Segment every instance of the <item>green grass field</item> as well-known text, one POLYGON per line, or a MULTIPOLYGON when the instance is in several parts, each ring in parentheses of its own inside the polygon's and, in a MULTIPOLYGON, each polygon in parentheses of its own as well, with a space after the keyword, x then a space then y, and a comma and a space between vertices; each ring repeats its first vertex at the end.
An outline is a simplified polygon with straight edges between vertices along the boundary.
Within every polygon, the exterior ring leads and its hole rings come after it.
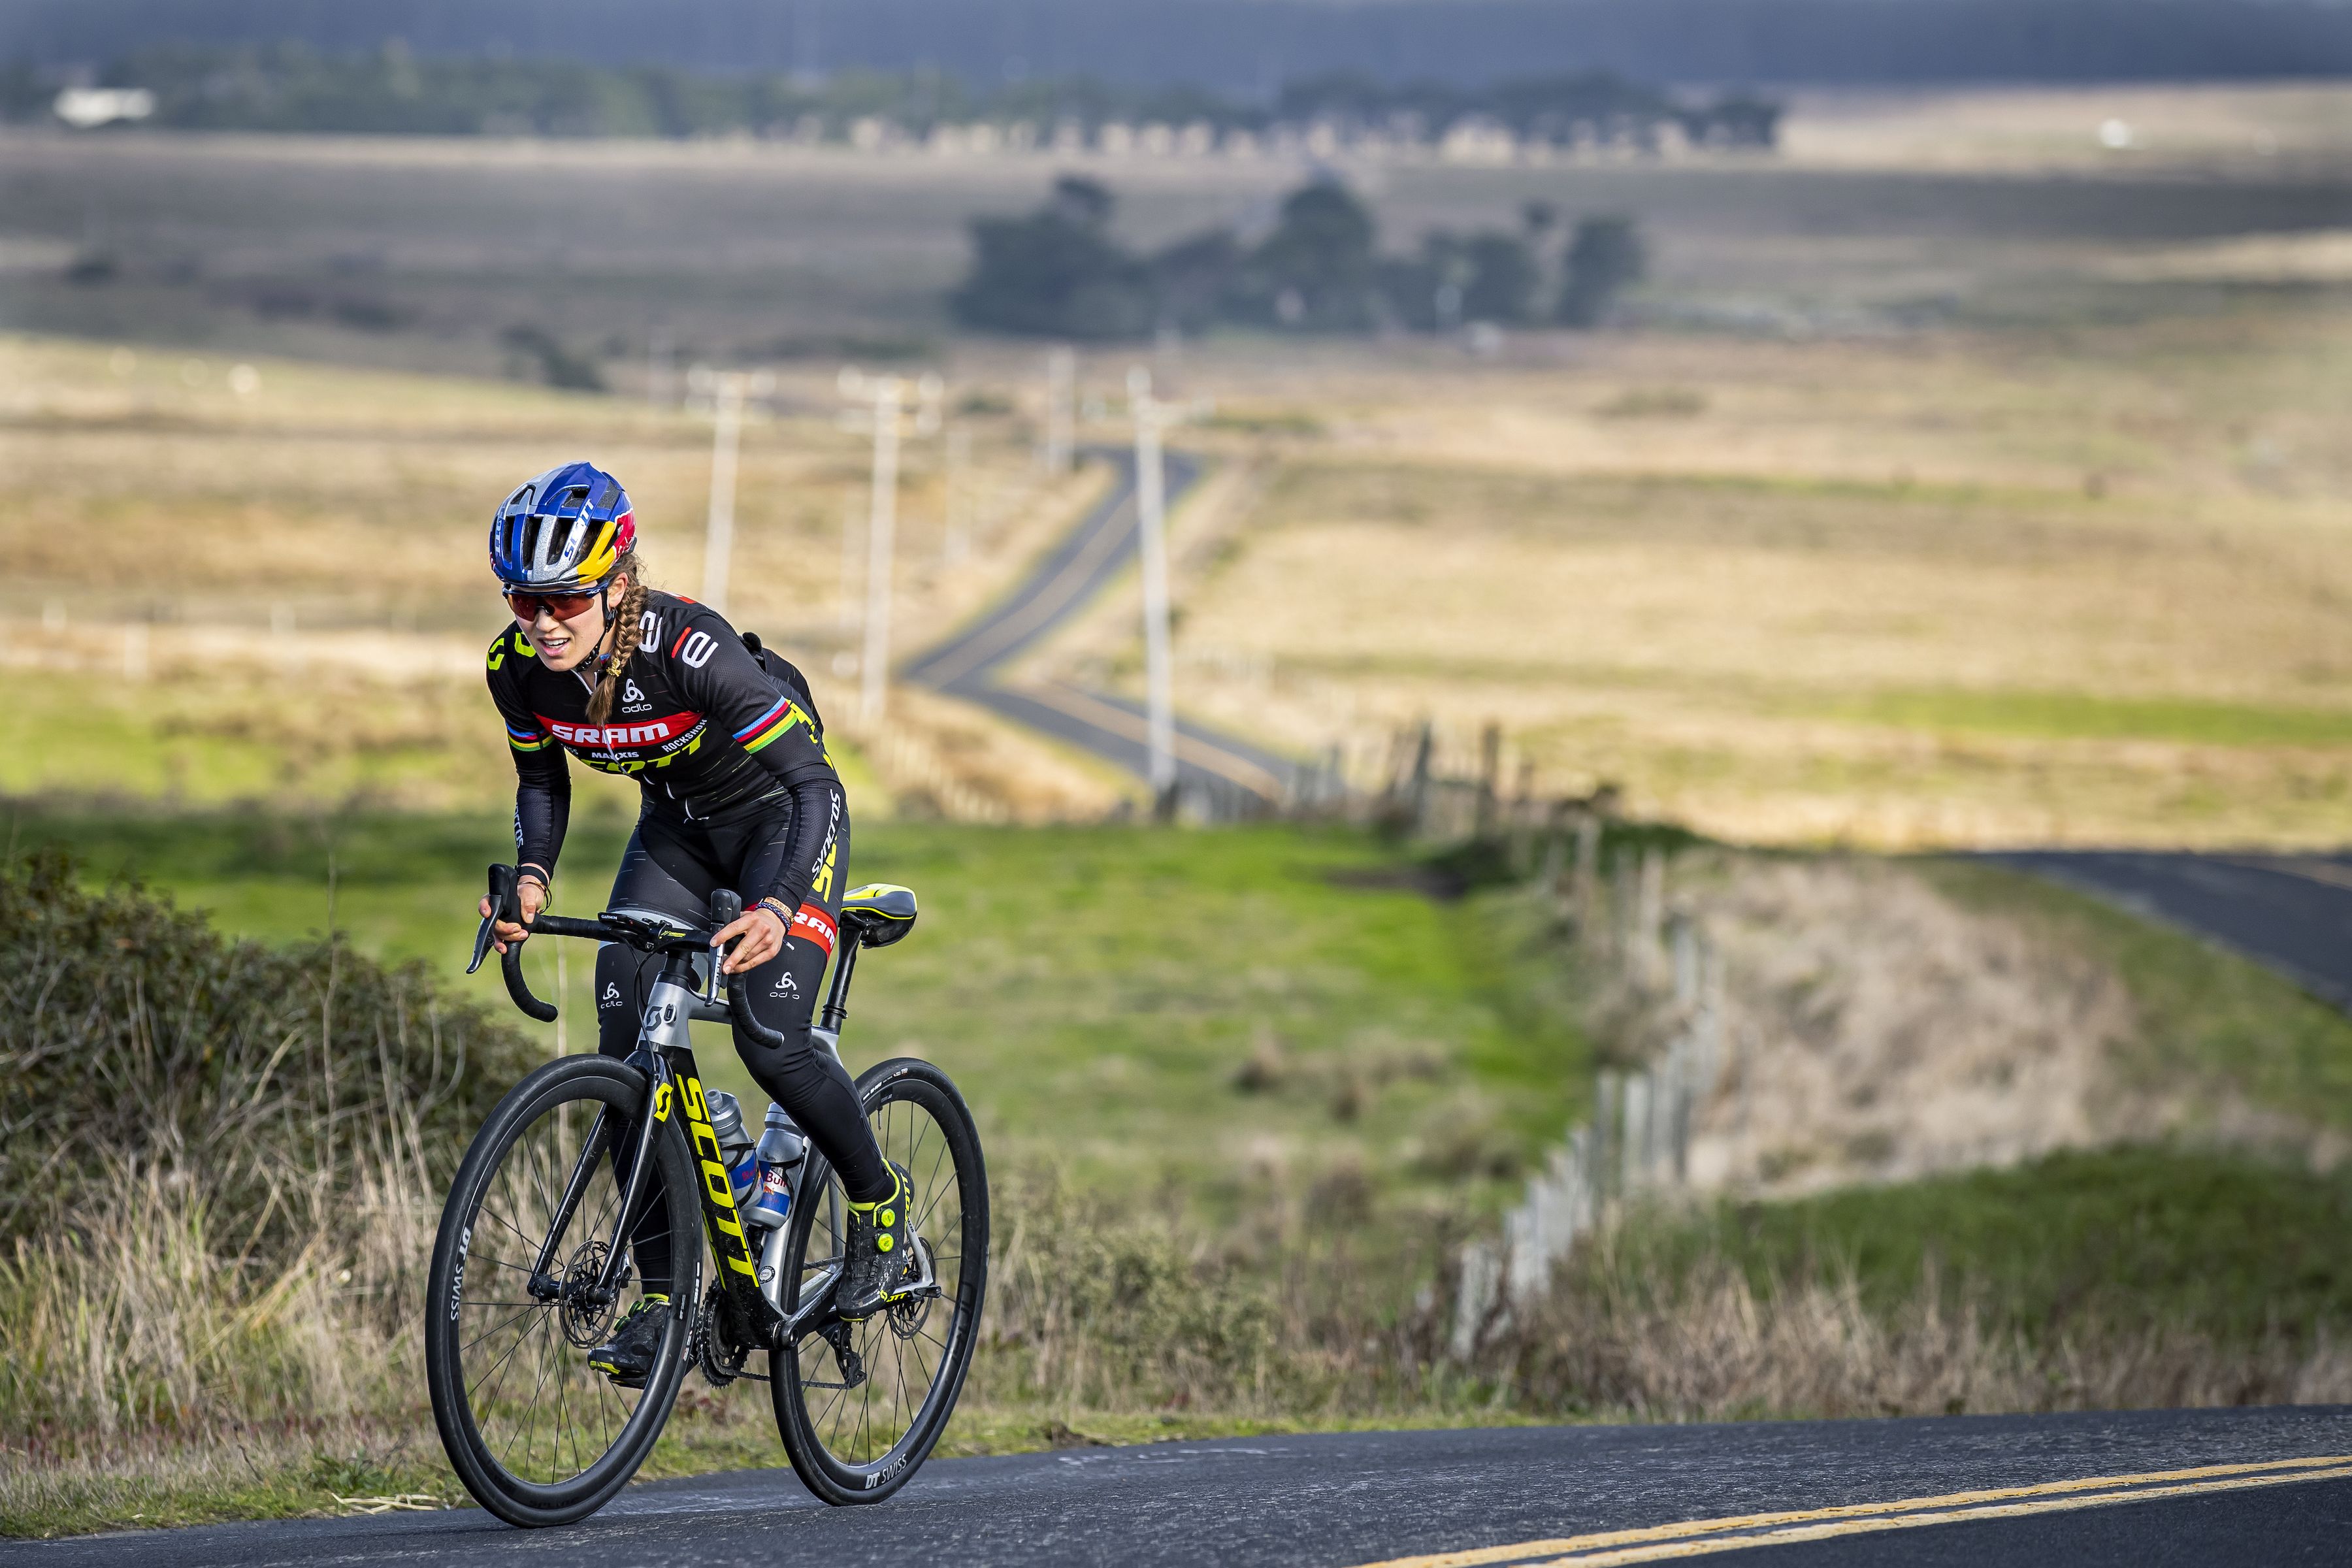
POLYGON ((1930 1267, 1949 1299, 1970 1299, 2001 1328, 2035 1334, 2094 1321, 2129 1331, 2199 1332, 2241 1345, 2275 1333, 2305 1342, 2352 1324, 2352 1264, 2340 1243, 2352 1216, 2352 1173, 2325 1172, 2211 1151, 2151 1146, 2064 1153, 2005 1170, 1979 1170, 1887 1187, 1851 1189, 1786 1204, 1716 1204, 1683 1222, 1628 1232, 1630 1240, 1685 1266, 1702 1259, 1732 1261, 1763 1291, 1800 1280, 1853 1281, 1873 1311, 1891 1312, 1915 1298, 1930 1267))
MULTIPOLYGON (((991 829, 885 822, 858 826, 852 876, 915 887, 925 910, 917 933, 861 968, 843 1047, 853 1070, 888 1055, 919 1054, 945 1065, 971 1098, 997 1163, 1054 1165, 1082 1185, 1134 1195, 1171 1187, 1205 1217, 1231 1212, 1244 1194, 1330 1179, 1412 1209, 1499 1203, 1515 1171, 1560 1134, 1589 1092, 1586 1045, 1546 997, 1549 965, 1480 918, 1478 902, 1441 903, 1412 889, 1412 862, 1360 833, 1276 828, 1189 834, 1118 827, 991 829)), ((469 946, 484 864, 510 852, 504 822, 487 816, 59 814, 19 808, 6 828, 18 848, 58 844, 83 858, 90 877, 134 876, 236 933, 277 942, 320 931, 333 923, 372 955, 425 959, 455 981, 469 946)), ((626 830, 625 819, 593 816, 575 823, 558 880, 559 912, 593 913, 626 830)), ((592 949, 572 942, 565 956, 566 1046, 590 1049, 592 949)), ((706 1030, 700 1058, 710 1079, 749 1098, 755 1092, 719 1031, 706 1030)), ((551 940, 533 946, 534 988, 554 992, 551 940)), ((499 984, 487 970, 462 986, 497 1001, 499 984)))

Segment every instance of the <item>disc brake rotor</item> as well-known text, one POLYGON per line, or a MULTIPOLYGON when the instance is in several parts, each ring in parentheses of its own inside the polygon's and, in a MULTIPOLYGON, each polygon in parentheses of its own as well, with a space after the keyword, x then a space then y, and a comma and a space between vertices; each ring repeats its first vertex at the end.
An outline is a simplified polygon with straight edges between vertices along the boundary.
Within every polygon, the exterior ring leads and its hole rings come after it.
POLYGON ((562 1327, 567 1341, 577 1349, 592 1349, 605 1340, 614 1321, 616 1300, 597 1300, 579 1288, 600 1278, 610 1250, 602 1239, 590 1239, 576 1249, 565 1266, 560 1281, 562 1327))

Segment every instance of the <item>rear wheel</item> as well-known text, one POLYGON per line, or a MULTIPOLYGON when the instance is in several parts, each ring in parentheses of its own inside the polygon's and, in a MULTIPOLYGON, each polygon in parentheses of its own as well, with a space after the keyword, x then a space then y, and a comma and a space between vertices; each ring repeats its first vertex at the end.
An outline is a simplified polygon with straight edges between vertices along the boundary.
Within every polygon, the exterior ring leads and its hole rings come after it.
POLYGON ((427 1379, 437 1426, 453 1466, 473 1497, 494 1515, 519 1527, 567 1523, 594 1511, 627 1483, 658 1437, 679 1388, 701 1258, 695 1175, 674 1128, 658 1128, 652 1144, 659 1188, 640 1197, 656 1217, 646 1239, 666 1230, 670 1242, 672 1312, 644 1389, 623 1389, 587 1366, 587 1352, 607 1337, 633 1298, 628 1270, 610 1295, 596 1289, 614 1237, 624 1191, 609 1147, 634 1150, 634 1130, 647 1097, 645 1074, 611 1058, 575 1056, 540 1068, 511 1090, 482 1127, 460 1168, 445 1207, 433 1260, 425 1332, 427 1379), (541 1271, 534 1272, 566 1193, 576 1179, 580 1191, 541 1271))
MULTIPOLYGON (((870 1068, 858 1080, 859 1093, 885 1157, 905 1168, 912 1184, 908 1209, 930 1284, 862 1321, 818 1323, 771 1356, 772 1388, 782 1443, 798 1476, 821 1500, 838 1505, 880 1501, 907 1482, 937 1441, 953 1410, 968 1369, 985 1290, 989 1218, 986 1176, 976 1127, 950 1079, 929 1062, 899 1058, 870 1068)), ((801 1192, 795 1197, 783 1250, 783 1303, 787 1315, 831 1284, 842 1260, 845 1213, 840 1184, 812 1152, 801 1192)))

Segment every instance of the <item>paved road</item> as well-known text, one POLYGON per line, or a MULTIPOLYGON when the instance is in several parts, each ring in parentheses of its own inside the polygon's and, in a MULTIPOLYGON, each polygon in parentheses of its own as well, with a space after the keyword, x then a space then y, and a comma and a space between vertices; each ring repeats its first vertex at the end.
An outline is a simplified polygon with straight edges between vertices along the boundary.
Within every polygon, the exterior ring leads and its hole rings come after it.
POLYGON ((782 1469, 638 1486, 593 1520, 560 1531, 516 1532, 475 1511, 231 1526, 0 1547, 0 1561, 79 1568, 162 1563, 175 1568, 591 1562, 604 1564, 1294 1564, 1332 1568, 1463 1552, 1453 1563, 1631 1562, 1731 1552, 1742 1562, 1812 1565, 1888 1561, 1996 1568, 2059 1563, 2137 1568, 2347 1562, 2352 1541, 2352 1408, 1676 1426, 1582 1427, 1297 1436, 931 1462, 898 1498, 876 1508, 824 1509, 782 1469))
POLYGON ((2352 1012, 2352 858, 2323 856, 2231 855, 2124 851, 2027 851, 1987 856, 1991 860, 2041 875, 2124 906, 2146 917, 2190 930, 2285 974, 2314 994, 2352 1012))
MULTIPOLYGON (((1109 493, 1045 559, 1025 581, 982 619, 904 664, 901 677, 981 706, 1097 755, 1140 778, 1148 775, 1148 736, 1141 705, 1121 696, 1051 680, 1013 687, 1003 684, 1005 669, 1087 605, 1133 561, 1138 533, 1131 456, 1097 453, 1118 465, 1118 479, 1109 493)), ((1179 788, 1206 802, 1214 816, 1243 816, 1281 798, 1291 781, 1293 763, 1277 754, 1180 718, 1177 723, 1179 788)), ((1201 474, 1199 458, 1169 452, 1164 468, 1167 500, 1171 508, 1201 474)))

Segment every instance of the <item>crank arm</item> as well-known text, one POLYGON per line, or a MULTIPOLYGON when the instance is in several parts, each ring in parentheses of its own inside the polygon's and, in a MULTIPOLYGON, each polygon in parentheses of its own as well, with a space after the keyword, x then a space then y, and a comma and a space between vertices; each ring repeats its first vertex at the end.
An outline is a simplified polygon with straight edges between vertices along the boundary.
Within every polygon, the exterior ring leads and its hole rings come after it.
POLYGON ((774 1344, 779 1348, 794 1343, 809 1332, 818 1331, 834 1319, 832 1312, 835 1292, 840 1278, 840 1270, 837 1265, 831 1274, 823 1277, 801 1306, 789 1314, 780 1314, 774 1325, 774 1344))

